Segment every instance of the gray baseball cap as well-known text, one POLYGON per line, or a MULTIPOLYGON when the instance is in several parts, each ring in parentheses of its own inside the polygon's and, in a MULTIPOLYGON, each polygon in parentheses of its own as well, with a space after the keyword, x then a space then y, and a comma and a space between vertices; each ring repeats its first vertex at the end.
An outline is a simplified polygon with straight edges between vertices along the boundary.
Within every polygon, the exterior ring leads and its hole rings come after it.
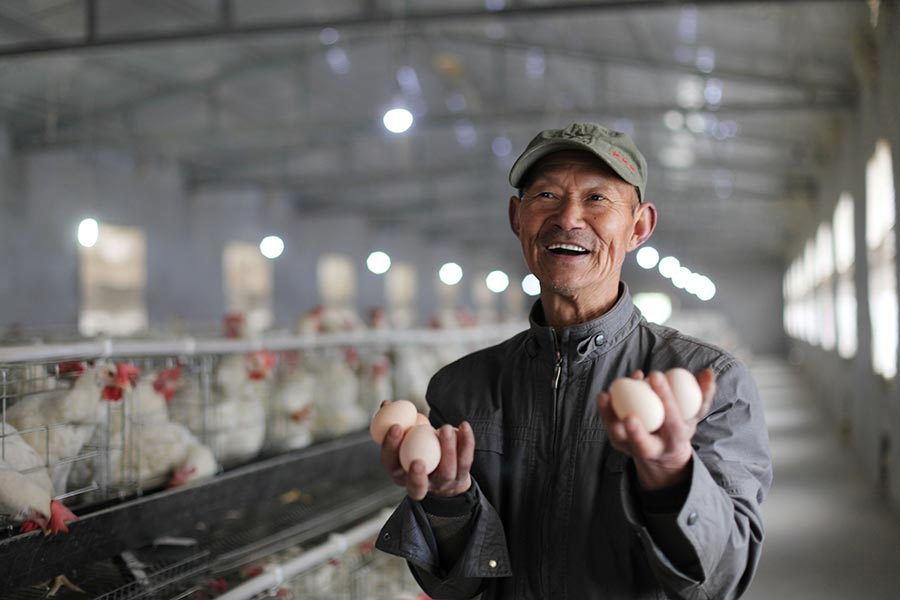
POLYGON ((626 134, 606 128, 594 123, 574 123, 563 129, 550 129, 542 131, 535 136, 514 163, 509 175, 509 182, 514 188, 519 188, 525 174, 538 161, 549 154, 564 150, 582 150, 592 153, 607 164, 625 181, 635 186, 638 191, 639 199, 643 202, 647 176, 647 163, 631 138, 626 134))

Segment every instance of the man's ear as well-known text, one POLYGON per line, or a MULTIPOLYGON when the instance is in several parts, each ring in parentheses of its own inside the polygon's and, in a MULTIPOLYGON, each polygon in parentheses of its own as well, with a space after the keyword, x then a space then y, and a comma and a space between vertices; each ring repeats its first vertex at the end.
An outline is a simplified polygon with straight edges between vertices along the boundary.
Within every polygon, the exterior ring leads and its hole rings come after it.
POLYGON ((520 229, 519 216, 518 211, 521 200, 518 196, 511 196, 510 198, 508 211, 509 213, 509 220, 511 228, 516 237, 519 237, 520 229))
POLYGON ((636 214, 629 251, 634 250, 645 242, 651 235, 655 229, 657 221, 657 212, 653 203, 644 202, 637 207, 636 214))

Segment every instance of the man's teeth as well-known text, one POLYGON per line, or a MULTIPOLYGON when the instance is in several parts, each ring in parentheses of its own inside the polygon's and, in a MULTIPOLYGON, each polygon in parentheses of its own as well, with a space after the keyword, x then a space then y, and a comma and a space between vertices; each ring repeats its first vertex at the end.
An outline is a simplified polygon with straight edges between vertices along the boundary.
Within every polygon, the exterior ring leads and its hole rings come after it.
POLYGON ((564 250, 581 253, 588 252, 588 250, 579 246, 570 244, 552 244, 548 246, 548 250, 564 250))

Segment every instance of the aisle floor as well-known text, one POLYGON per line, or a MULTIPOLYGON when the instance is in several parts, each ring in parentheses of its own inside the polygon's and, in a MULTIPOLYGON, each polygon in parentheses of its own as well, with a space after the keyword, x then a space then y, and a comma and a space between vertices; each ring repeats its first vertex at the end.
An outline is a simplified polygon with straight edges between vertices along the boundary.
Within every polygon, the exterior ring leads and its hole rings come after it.
POLYGON ((753 600, 900 600, 900 519, 879 495, 874 485, 865 479, 848 448, 841 443, 834 427, 811 400, 810 391, 786 363, 773 359, 753 361, 753 370, 765 404, 775 471, 774 487, 763 506, 767 532, 760 568, 746 598, 753 600))

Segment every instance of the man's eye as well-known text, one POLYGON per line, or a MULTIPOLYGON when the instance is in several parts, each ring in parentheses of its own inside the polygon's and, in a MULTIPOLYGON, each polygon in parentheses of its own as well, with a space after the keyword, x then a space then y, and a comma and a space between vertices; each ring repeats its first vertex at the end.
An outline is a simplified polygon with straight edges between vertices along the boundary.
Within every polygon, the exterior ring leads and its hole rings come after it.
POLYGON ((548 198, 552 199, 554 197, 552 193, 548 192, 540 192, 539 194, 538 192, 538 197, 544 198, 548 198))
POLYGON ((606 199, 605 196, 598 194, 594 194, 590 196, 590 200, 593 201, 603 201, 606 199))

